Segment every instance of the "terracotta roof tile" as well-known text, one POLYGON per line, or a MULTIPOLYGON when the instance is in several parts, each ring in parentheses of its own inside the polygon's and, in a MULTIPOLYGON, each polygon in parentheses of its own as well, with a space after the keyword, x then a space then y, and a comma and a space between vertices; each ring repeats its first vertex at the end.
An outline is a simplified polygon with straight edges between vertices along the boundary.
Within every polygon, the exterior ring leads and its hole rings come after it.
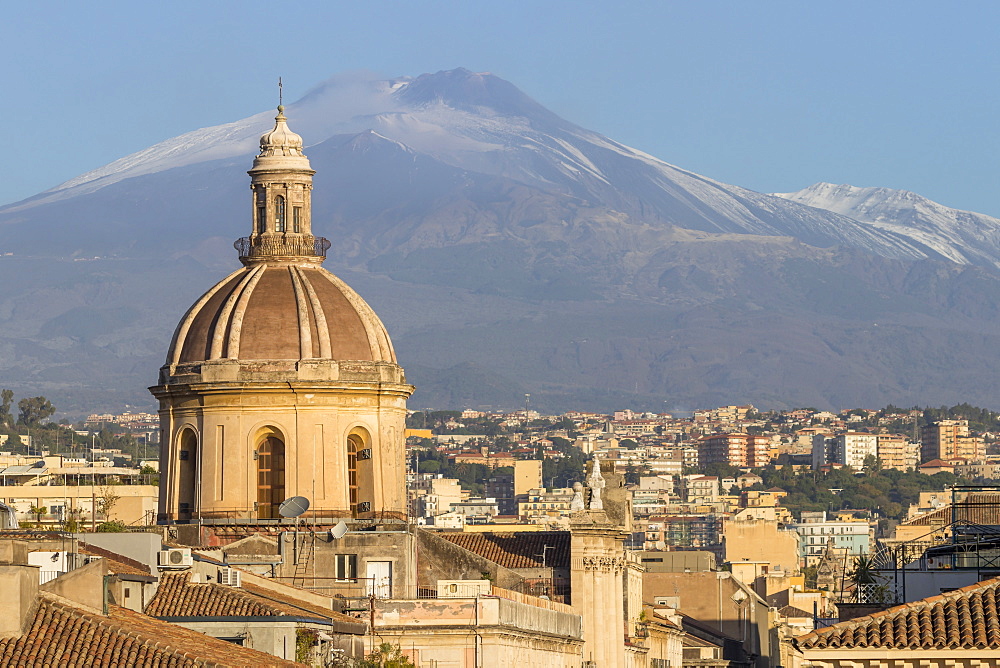
POLYGON ((570 564, 570 536, 568 532, 549 531, 543 532, 439 533, 440 537, 506 568, 538 568, 543 566, 543 549, 545 552, 544 566, 554 568, 568 568, 570 564))
MULTIPOLYGON (((291 607, 301 611, 298 616, 323 616, 338 621, 364 625, 367 623, 363 620, 313 604, 296 599, 290 595, 285 595, 244 581, 242 589, 255 596, 291 607)), ((282 587, 293 588, 289 585, 282 583, 282 587)))
POLYGON ((66 665, 123 667, 144 666, 292 666, 301 665, 217 639, 191 630, 112 605, 107 616, 86 610, 65 599, 49 593, 41 593, 33 622, 24 635, 0 640, 0 666, 66 665))
POLYGON ((106 549, 80 542, 79 547, 80 552, 87 555, 102 557, 106 559, 110 572, 115 574, 138 575, 150 576, 151 572, 148 566, 138 561, 106 549))
POLYGON ((806 611, 791 605, 787 605, 778 610, 779 614, 786 618, 790 617, 792 618, 813 617, 812 613, 806 611))
POLYGON ((317 605, 297 600, 292 595, 285 595, 245 582, 240 588, 212 583, 191 583, 190 573, 166 573, 161 576, 160 584, 155 595, 146 608, 145 614, 162 618, 179 617, 264 617, 277 616, 307 618, 345 622, 364 625, 358 619, 317 605))
POLYGON ((985 648, 1000 649, 1000 577, 946 593, 833 625, 800 637, 797 641, 801 648, 834 648, 957 649, 985 648))
POLYGON ((960 501, 953 506, 950 504, 940 509, 901 523, 905 525, 918 526, 943 526, 953 521, 968 522, 985 525, 1000 525, 1000 494, 990 493, 983 494, 971 494, 965 499, 960 501))

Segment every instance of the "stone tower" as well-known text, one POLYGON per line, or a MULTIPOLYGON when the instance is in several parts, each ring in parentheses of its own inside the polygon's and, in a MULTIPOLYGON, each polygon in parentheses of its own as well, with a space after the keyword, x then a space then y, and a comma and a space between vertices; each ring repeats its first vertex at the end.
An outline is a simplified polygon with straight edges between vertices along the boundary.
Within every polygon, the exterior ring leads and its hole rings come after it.
POLYGON ((159 521, 165 523, 243 524, 276 522, 280 501, 292 496, 306 496, 312 504, 306 516, 321 520, 406 518, 404 436, 406 399, 412 393, 382 322, 359 295, 321 266, 331 242, 312 233, 311 209, 312 171, 300 137, 289 129, 281 105, 273 129, 261 136, 260 151, 251 168, 252 231, 234 244, 244 266, 207 291, 185 314, 176 330, 153 394, 159 401, 162 437, 159 521))

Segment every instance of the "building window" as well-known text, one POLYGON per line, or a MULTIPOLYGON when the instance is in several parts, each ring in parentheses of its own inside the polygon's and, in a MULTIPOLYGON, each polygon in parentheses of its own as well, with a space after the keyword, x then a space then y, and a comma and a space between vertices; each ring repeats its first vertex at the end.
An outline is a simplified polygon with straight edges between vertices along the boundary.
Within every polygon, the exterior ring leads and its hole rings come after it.
POLYGON ((191 513, 195 505, 196 498, 197 476, 197 437, 194 431, 188 428, 183 430, 179 436, 178 450, 177 454, 178 462, 177 466, 178 482, 178 520, 188 520, 192 519, 191 513))
POLYGON ((276 197, 275 204, 275 228, 277 232, 286 232, 286 209, 285 198, 280 195, 276 197))
POLYGON ((264 234, 266 231, 266 207, 262 205, 257 207, 258 229, 258 234, 264 234))
POLYGON ((297 233, 301 232, 301 207, 293 207, 293 232, 297 233))
POLYGON ((339 554, 335 556, 335 580, 339 582, 357 582, 357 554, 339 554))
POLYGON ((284 444, 281 439, 271 436, 264 439, 257 449, 257 504, 258 518, 269 519, 278 518, 278 509, 284 497, 284 479, 285 475, 284 458, 284 444))
POLYGON ((358 454, 364 445, 359 435, 351 434, 347 440, 347 451, 349 502, 352 517, 357 517, 359 501, 358 458, 358 454))

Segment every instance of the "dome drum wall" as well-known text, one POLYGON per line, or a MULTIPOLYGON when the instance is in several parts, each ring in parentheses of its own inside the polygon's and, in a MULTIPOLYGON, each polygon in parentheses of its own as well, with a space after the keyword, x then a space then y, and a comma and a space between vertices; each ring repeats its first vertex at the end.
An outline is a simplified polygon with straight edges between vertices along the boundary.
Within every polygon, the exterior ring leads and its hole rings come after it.
POLYGON ((155 388, 161 403, 161 422, 169 442, 160 460, 167 482, 160 499, 160 522, 248 523, 276 520, 276 504, 290 496, 304 496, 312 501, 308 517, 332 521, 371 517, 402 519, 406 517, 404 458, 405 401, 412 387, 371 383, 281 383, 274 382, 177 384, 155 388), (278 464, 271 460, 265 467, 273 479, 262 480, 263 450, 278 443, 284 459, 278 464), (360 443, 363 455, 351 463, 351 440, 360 443), (196 499, 186 487, 193 482, 191 470, 197 471, 196 499), (270 498, 261 489, 265 483, 278 490, 270 498), (352 494, 351 475, 356 479, 352 494))

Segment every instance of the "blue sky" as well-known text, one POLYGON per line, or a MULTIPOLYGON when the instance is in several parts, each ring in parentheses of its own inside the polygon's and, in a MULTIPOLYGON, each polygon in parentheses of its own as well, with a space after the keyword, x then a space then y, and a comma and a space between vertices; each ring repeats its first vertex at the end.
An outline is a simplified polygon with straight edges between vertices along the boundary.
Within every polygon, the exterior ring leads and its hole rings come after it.
POLYGON ((7 135, 0 204, 21 199, 132 152, 186 131, 238 119, 274 106, 276 77, 285 78, 286 99, 294 100, 312 86, 338 72, 365 69, 389 76, 414 75, 457 67, 495 72, 565 118, 678 165, 723 181, 765 192, 797 190, 817 181, 909 189, 951 206, 1000 216, 1000 94, 999 3, 989 2, 659 2, 518 1, 410 2, 186 2, 18 3, 5 8, 0 50, 7 74, 2 119, 7 135))

